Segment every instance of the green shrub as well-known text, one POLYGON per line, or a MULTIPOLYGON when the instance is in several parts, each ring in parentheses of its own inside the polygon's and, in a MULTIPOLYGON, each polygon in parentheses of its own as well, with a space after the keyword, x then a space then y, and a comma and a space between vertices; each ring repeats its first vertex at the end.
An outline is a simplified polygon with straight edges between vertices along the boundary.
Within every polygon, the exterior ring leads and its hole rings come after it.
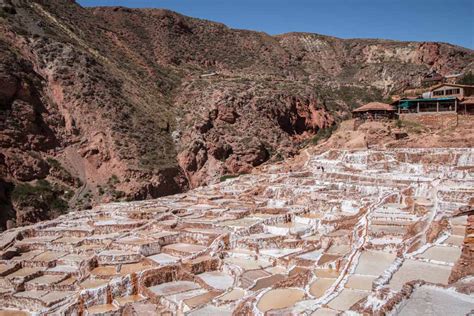
POLYGON ((114 174, 109 178, 109 179, 107 183, 112 186, 114 186, 114 185, 119 183, 120 181, 118 177, 114 174))
POLYGON ((229 174, 227 175, 221 176, 220 178, 220 182, 227 181, 225 180, 236 178, 240 176, 240 174, 229 174))
POLYGON ((460 84, 470 85, 474 85, 474 75, 471 71, 467 73, 457 82, 460 84))
POLYGON ((118 190, 112 190, 111 193, 112 197, 116 200, 123 198, 125 196, 125 192, 118 190))
POLYGON ((53 158, 47 157, 49 158, 46 158, 47 163, 52 167, 54 168, 61 169, 62 167, 59 161, 53 158))
POLYGON ((33 197, 33 198, 40 195, 44 195, 48 196, 53 190, 50 184, 47 180, 38 180, 35 185, 27 183, 21 183, 16 185, 12 192, 12 200, 19 202, 23 202, 33 197))
POLYGON ((78 177, 76 177, 75 180, 77 184, 78 187, 80 187, 84 185, 84 184, 80 178, 78 177))
POLYGON ((407 132, 418 133, 418 134, 423 132, 427 130, 427 128, 423 126, 423 125, 416 122, 404 120, 397 120, 396 122, 396 126, 399 128, 405 128, 407 132))
POLYGON ((51 201, 50 206, 51 210, 59 211, 61 213, 66 213, 69 207, 68 202, 63 199, 59 197, 57 197, 51 201))
POLYGON ((104 188, 100 186, 98 188, 98 193, 101 195, 103 195, 105 192, 104 188))
POLYGON ((6 19, 8 16, 8 15, 4 10, 0 9, 0 18, 2 18, 6 19))
POLYGON ((280 154, 282 153, 277 152, 274 156, 274 161, 278 162, 279 161, 283 161, 284 159, 284 157, 280 154))
POLYGON ((318 130, 318 131, 311 141, 314 145, 318 144, 320 140, 323 140, 328 139, 337 128, 337 126, 336 124, 332 125, 332 126, 318 130))
POLYGON ((44 210, 47 212, 54 211, 62 213, 66 212, 69 206, 67 201, 63 199, 63 194, 65 197, 70 196, 70 193, 64 195, 64 190, 60 187, 51 185, 47 180, 38 180, 35 184, 25 183, 20 183, 16 185, 12 192, 11 197, 13 201, 21 207, 27 207, 29 206, 44 210))
POLYGON ((63 196, 66 200, 70 200, 74 195, 74 191, 72 190, 66 190, 63 195, 63 196))

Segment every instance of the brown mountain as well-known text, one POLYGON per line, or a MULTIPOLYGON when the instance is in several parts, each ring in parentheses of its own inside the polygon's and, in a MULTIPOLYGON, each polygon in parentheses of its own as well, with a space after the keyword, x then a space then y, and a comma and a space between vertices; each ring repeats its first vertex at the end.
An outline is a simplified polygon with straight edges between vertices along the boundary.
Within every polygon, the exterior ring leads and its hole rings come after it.
POLYGON ((353 39, 345 40, 316 34, 296 33, 273 36, 257 32, 231 29, 222 24, 188 17, 167 10, 115 8, 83 8, 71 0, 0 0, 0 110, 1 119, 0 142, 0 199, 1 225, 21 225, 55 216, 70 208, 85 208, 100 201, 150 198, 183 191, 189 188, 218 181, 222 176, 247 172, 266 161, 280 159, 294 154, 317 133, 347 116, 350 109, 361 102, 382 99, 408 86, 416 86, 424 75, 433 70, 441 74, 457 73, 474 68, 474 51, 448 44, 353 39))

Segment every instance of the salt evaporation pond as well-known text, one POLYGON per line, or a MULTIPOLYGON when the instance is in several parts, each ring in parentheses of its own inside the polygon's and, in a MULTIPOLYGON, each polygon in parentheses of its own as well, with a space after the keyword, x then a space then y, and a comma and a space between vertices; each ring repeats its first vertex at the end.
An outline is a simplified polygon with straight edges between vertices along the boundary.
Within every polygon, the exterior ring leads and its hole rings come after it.
POLYGON ((405 283, 414 280, 423 280, 427 282, 436 283, 446 285, 448 281, 451 271, 451 267, 423 262, 410 259, 407 259, 403 264, 401 268, 395 273, 390 282, 389 285, 392 289, 397 290, 401 290, 401 289, 405 283))
POLYGON ((355 273, 357 274, 378 276, 384 272, 396 258, 396 255, 384 252, 372 251, 364 251, 360 257, 355 273))
POLYGON ((456 247, 442 246, 433 246, 417 257, 421 258, 444 262, 450 263, 454 264, 459 258, 461 254, 461 248, 456 247))
POLYGON ((282 289, 277 289, 271 290, 267 292, 262 296, 257 304, 258 309, 263 312, 290 307, 303 298, 305 294, 303 290, 297 289, 293 289, 286 288, 282 289))
POLYGON ((348 289, 344 289, 338 296, 329 302, 328 306, 333 309, 342 311, 347 310, 354 304, 363 298, 367 297, 369 293, 370 292, 357 290, 348 289))
POLYGON ((335 281, 335 279, 331 278, 318 278, 311 284, 310 289, 310 294, 317 298, 321 297, 331 286, 335 281))
POLYGON ((474 310, 474 297, 430 286, 422 286, 415 289, 412 295, 402 306, 398 314, 400 316, 415 316, 436 315, 443 316, 448 315, 452 316, 467 315, 474 310))

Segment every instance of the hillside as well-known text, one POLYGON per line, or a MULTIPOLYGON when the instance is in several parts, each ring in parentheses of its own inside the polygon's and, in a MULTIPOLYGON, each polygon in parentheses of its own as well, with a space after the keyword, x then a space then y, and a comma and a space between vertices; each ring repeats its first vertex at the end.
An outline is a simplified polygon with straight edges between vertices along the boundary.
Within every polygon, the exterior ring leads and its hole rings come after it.
POLYGON ((1 227, 22 225, 57 216, 70 208, 84 209, 102 201, 147 199, 185 191, 190 188, 215 182, 225 175, 246 173, 265 162, 292 156, 318 132, 347 117, 351 108, 364 101, 385 98, 405 87, 419 84, 423 75, 432 70, 444 74, 457 73, 474 67, 474 51, 443 43, 398 42, 383 40, 346 40, 315 34, 295 33, 272 36, 257 32, 231 29, 221 24, 188 17, 170 11, 120 8, 83 8, 71 0, 1 0, 0 5, 0 114, 2 127, 0 131, 0 191, 1 227))

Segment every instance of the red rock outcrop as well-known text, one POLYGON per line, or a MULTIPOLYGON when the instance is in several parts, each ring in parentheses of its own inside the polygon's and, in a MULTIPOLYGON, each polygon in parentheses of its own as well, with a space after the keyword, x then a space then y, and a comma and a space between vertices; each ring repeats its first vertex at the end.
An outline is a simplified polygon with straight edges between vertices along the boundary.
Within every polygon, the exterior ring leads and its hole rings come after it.
POLYGON ((474 240, 473 236, 474 230, 474 215, 468 215, 468 222, 466 228, 466 234, 463 243, 461 256, 455 265, 450 276, 449 282, 453 283, 464 277, 474 275, 474 264, 473 266, 474 258, 474 240))

